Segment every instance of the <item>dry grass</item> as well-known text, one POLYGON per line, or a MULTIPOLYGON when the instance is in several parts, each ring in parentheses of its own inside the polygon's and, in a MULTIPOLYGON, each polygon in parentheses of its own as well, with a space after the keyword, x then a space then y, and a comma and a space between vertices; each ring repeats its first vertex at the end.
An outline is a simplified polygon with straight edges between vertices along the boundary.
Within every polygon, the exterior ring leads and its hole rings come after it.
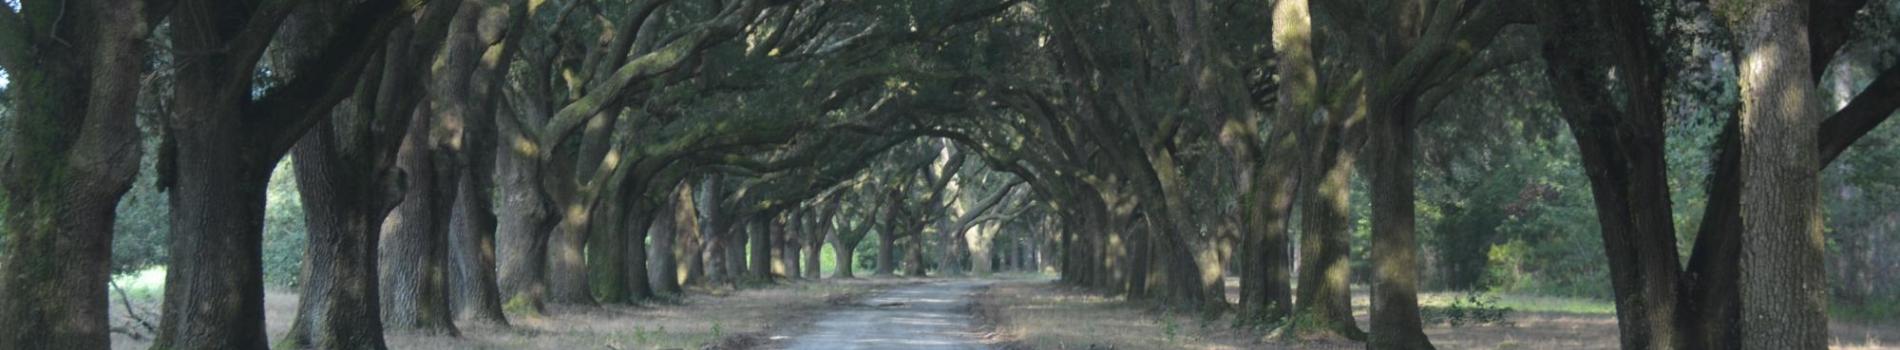
MULTIPOLYGON (((980 304, 984 320, 995 332, 993 343, 1003 349, 1361 349, 1364 344, 1340 340, 1296 343, 1262 341, 1267 331, 1234 328, 1231 316, 1205 321, 1193 315, 1164 312, 1121 301, 1122 299, 1062 286, 1048 281, 1011 281, 996 284, 984 293, 980 304)), ((1614 315, 1598 312, 1520 311, 1510 314, 1510 324, 1453 327, 1443 324, 1427 325, 1425 331, 1439 349, 1616 349, 1618 340, 1614 315)), ((1833 348, 1847 350, 1878 349, 1900 349, 1900 328, 1889 325, 1865 325, 1836 322, 1830 329, 1836 339, 1833 348)), ((1353 303, 1360 328, 1368 327, 1367 300, 1361 288, 1356 288, 1353 303)), ((1566 301, 1542 301, 1567 305, 1566 301)))
POLYGON ((1218 321, 1206 323, 1190 315, 1157 312, 1094 293, 1061 286, 1045 281, 1007 281, 994 284, 980 296, 979 306, 982 319, 995 335, 992 340, 994 346, 1005 349, 1255 349, 1251 335, 1233 329, 1218 321))
MULTIPOLYGON (((460 337, 391 333, 385 337, 391 349, 556 349, 569 350, 592 349, 747 349, 770 343, 765 335, 786 326, 806 323, 797 320, 813 317, 832 307, 828 302, 854 299, 894 285, 913 283, 918 280, 874 279, 858 279, 845 281, 804 282, 780 285, 772 288, 694 293, 679 301, 637 306, 611 306, 576 308, 555 308, 548 316, 536 318, 511 317, 515 327, 462 324, 460 337)), ((296 308, 296 294, 270 292, 266 299, 266 326, 272 340, 281 339, 296 308)), ((113 349, 146 349, 151 339, 135 340, 124 335, 114 334, 113 349)), ((123 311, 115 304, 114 317, 122 317, 123 311)))

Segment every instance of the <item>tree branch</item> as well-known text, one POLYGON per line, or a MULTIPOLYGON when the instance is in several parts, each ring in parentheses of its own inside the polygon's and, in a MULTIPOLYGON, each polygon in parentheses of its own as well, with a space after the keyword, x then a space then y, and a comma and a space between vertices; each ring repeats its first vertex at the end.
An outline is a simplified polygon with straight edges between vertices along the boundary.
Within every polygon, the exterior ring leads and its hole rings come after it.
POLYGON ((1893 115, 1896 109, 1900 107, 1900 65, 1888 68, 1856 96, 1843 108, 1828 118, 1822 123, 1819 137, 1822 165, 1831 163, 1856 141, 1893 115))
POLYGON ((361 73, 384 43, 383 39, 413 11, 417 2, 385 0, 364 2, 352 9, 347 21, 338 27, 342 32, 332 35, 314 59, 304 62, 296 67, 297 76, 294 80, 266 92, 257 102, 246 107, 244 113, 247 121, 253 123, 255 131, 262 134, 261 143, 274 154, 280 154, 291 147, 313 125, 329 114, 329 108, 350 95, 361 73))

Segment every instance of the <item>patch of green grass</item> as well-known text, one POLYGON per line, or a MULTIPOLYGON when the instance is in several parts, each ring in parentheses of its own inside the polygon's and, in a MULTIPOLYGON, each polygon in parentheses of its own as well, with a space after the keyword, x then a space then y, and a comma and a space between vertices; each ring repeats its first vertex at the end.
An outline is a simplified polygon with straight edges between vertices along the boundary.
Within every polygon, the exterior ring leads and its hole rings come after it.
MULTIPOLYGON (((113 282, 129 297, 135 300, 156 300, 163 295, 164 285, 167 269, 162 266, 147 269, 131 274, 113 276, 113 282)), ((116 299, 118 291, 113 291, 113 295, 116 299)))
POLYGON ((1871 298, 1857 305, 1844 302, 1830 302, 1830 316, 1837 319, 1866 323, 1900 323, 1900 295, 1871 298))
POLYGON ((532 317, 539 317, 540 315, 532 302, 524 295, 519 295, 506 302, 503 306, 504 312, 511 315, 516 315, 532 317))
MULTIPOLYGON (((1517 311, 1602 315, 1614 315, 1616 306, 1610 301, 1585 298, 1545 296, 1506 293, 1488 294, 1497 298, 1492 305, 1517 311)), ((1421 307, 1447 307, 1465 295, 1461 292, 1422 293, 1420 300, 1421 307)))

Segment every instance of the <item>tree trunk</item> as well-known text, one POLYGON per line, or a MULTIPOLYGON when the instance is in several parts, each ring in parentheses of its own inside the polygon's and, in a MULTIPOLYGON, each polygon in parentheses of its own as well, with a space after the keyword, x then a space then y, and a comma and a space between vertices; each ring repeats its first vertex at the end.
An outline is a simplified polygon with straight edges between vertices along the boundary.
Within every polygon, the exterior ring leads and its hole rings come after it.
POLYGON ((501 292, 497 283, 496 239, 497 221, 493 201, 497 138, 495 119, 496 99, 506 74, 504 60, 513 53, 518 36, 503 38, 501 31, 480 31, 481 25, 502 26, 513 24, 508 3, 477 2, 465 2, 450 30, 445 49, 445 57, 452 57, 448 66, 463 67, 468 80, 438 79, 437 84, 453 95, 440 97, 464 119, 463 142, 447 145, 457 163, 459 190, 450 223, 451 273, 451 305, 457 318, 498 325, 507 326, 508 322, 502 310, 501 292), (490 61, 477 59, 490 50, 501 50, 502 58, 490 61))
MULTIPOLYGON (((154 349, 261 349, 266 347, 261 266, 261 235, 267 183, 274 164, 347 93, 392 29, 412 18, 411 7, 377 1, 352 5, 347 16, 303 10, 297 20, 331 27, 335 30, 278 32, 294 40, 271 44, 272 33, 293 11, 282 8, 256 8, 187 0, 175 7, 173 18, 219 18, 223 21, 181 21, 171 24, 172 48, 198 64, 179 65, 174 75, 173 114, 166 126, 171 139, 160 162, 166 179, 172 179, 170 253, 174 258, 168 268, 161 320, 154 349), (298 88, 268 89, 254 99, 251 89, 264 48, 321 48, 279 64, 286 69, 272 74, 289 79, 277 86, 298 88), (245 26, 219 25, 244 22, 270 24, 245 26)), ((438 13, 427 18, 440 20, 448 16, 438 13)), ((261 6, 287 6, 279 2, 261 6)), ((398 114, 406 121, 410 114, 398 114)))
MULTIPOLYGON (((169 250, 173 260, 168 267, 161 324, 155 348, 200 349, 265 349, 268 343, 263 326, 263 288, 261 264, 261 234, 269 168, 264 159, 240 144, 237 117, 208 115, 190 127, 175 125, 168 131, 173 139, 178 167, 170 201, 172 227, 169 250)), ((234 114, 236 103, 195 92, 216 90, 193 86, 203 82, 181 82, 175 94, 179 110, 234 114)))
POLYGON ((630 196, 615 190, 609 199, 600 202, 593 219, 594 223, 587 225, 594 231, 588 238, 585 263, 589 286, 588 295, 603 304, 623 304, 635 302, 633 294, 637 293, 629 289, 633 282, 627 278, 631 269, 645 269, 645 264, 630 264, 630 254, 644 254, 645 244, 633 245, 632 241, 645 236, 645 224, 651 221, 651 215, 642 204, 625 205, 626 201, 639 202, 645 201, 636 195, 630 196), (637 253, 626 247, 637 247, 641 251, 637 253), (626 198, 627 200, 616 200, 610 198, 626 198))
POLYGON ((495 240, 496 220, 491 208, 490 191, 491 186, 476 184, 485 181, 476 178, 487 176, 465 169, 460 180, 460 191, 451 221, 450 241, 453 273, 451 277, 451 304, 458 318, 499 325, 509 325, 503 311, 496 277, 495 240))
POLYGON ((783 263, 786 267, 786 277, 794 280, 803 278, 802 273, 801 257, 804 245, 804 236, 811 230, 806 224, 805 215, 811 215, 806 211, 802 211, 793 216, 787 224, 783 248, 785 254, 781 256, 783 263))
POLYGON ((327 127, 321 127, 307 136, 294 148, 296 176, 306 218, 308 244, 304 253, 304 264, 300 273, 301 291, 297 313, 285 341, 287 345, 304 348, 331 349, 353 348, 384 349, 378 276, 378 240, 381 230, 378 224, 388 208, 381 206, 398 194, 386 194, 377 183, 375 164, 347 163, 337 153, 340 148, 334 145, 336 134, 327 127))
POLYGON ((896 267, 896 262, 895 235, 887 230, 880 230, 879 234, 879 244, 877 252, 877 267, 875 273, 878 276, 895 276, 896 267))
POLYGON ((572 210, 553 231, 548 244, 548 257, 549 302, 560 304, 583 305, 592 305, 596 303, 591 293, 589 276, 585 255, 589 234, 586 222, 589 216, 572 210))
POLYGON ((448 222, 457 188, 454 183, 443 183, 446 177, 439 173, 454 171, 430 150, 430 136, 435 114, 425 108, 415 112, 412 124, 397 156, 397 166, 403 170, 405 183, 401 204, 385 219, 379 252, 382 264, 379 276, 384 323, 386 327, 405 330, 417 330, 427 333, 457 334, 448 303, 447 278, 448 222))
MULTIPOLYGON (((1539 4, 1537 14, 1541 32, 1547 36, 1544 53, 1551 82, 1577 144, 1591 187, 1616 297, 1621 346, 1631 349, 1711 348, 1712 344, 1693 345, 1707 339, 1682 326, 1694 317, 1719 317, 1719 311, 1699 312, 1688 311, 1682 286, 1685 280, 1679 273, 1666 170, 1663 104, 1658 70, 1629 68, 1649 66, 1655 49, 1647 43, 1649 32, 1644 21, 1624 22, 1616 19, 1649 17, 1635 3, 1609 2, 1593 8, 1577 2, 1547 1, 1539 4), (1621 89, 1624 96, 1613 95, 1603 78, 1612 69, 1631 82, 1621 89), (1586 36, 1557 35, 1578 32, 1606 32, 1610 34, 1586 36)), ((1720 174, 1724 157, 1719 156, 1716 168, 1720 174)), ((1709 210, 1719 210, 1719 202, 1712 201, 1709 210)))
MULTIPOLYGON (((649 233, 654 232, 651 227, 656 219, 656 209, 637 205, 635 211, 625 215, 623 227, 617 235, 627 236, 618 249, 624 252, 626 258, 619 270, 624 274, 621 278, 628 294, 626 300, 630 302, 653 299, 656 295, 649 269, 650 261, 647 242, 649 233)), ((615 249, 610 246, 601 249, 615 249)))
POLYGON ((698 213, 701 220, 701 231, 697 234, 705 239, 704 252, 704 259, 706 280, 712 282, 729 281, 735 274, 727 267, 725 256, 730 240, 726 238, 726 232, 734 221, 724 217, 721 203, 725 198, 720 174, 714 172, 706 175, 703 179, 696 203, 699 207, 698 213))
POLYGON ((1347 258, 1350 252, 1350 180, 1353 171, 1356 143, 1345 139, 1343 127, 1348 117, 1344 111, 1335 108, 1329 121, 1319 128, 1312 158, 1306 167, 1300 189, 1302 230, 1300 235, 1298 288, 1293 317, 1309 321, 1310 329, 1294 329, 1293 336, 1322 336, 1329 334, 1356 340, 1364 340, 1366 334, 1358 327, 1353 317, 1350 301, 1351 268, 1347 258))
POLYGON ((1741 290, 1742 349, 1823 349, 1829 344, 1823 216, 1819 199, 1819 152, 1817 140, 1821 118, 1813 84, 1809 80, 1811 72, 1807 22, 1808 2, 1775 0, 1728 5, 1747 7, 1732 15, 1741 56, 1739 79, 1741 94, 1741 215, 1742 219, 1741 290))
POLYGON ((679 188, 676 218, 678 225, 675 234, 679 239, 674 254, 679 257, 682 265, 678 270, 683 276, 681 285, 696 285, 702 283, 705 278, 705 260, 702 254, 703 248, 702 234, 705 230, 700 215, 700 206, 696 190, 698 186, 690 179, 681 183, 679 188))
MULTIPOLYGON (((668 194, 663 203, 664 207, 656 212, 656 223, 650 232, 651 236, 651 247, 647 256, 647 266, 654 292, 661 295, 676 296, 682 293, 678 276, 678 258, 675 254, 677 237, 683 232, 692 229, 688 226, 692 221, 684 217, 693 215, 689 207, 690 201, 679 198, 680 193, 677 189, 683 188, 690 191, 690 187, 675 187, 676 191, 668 194)), ((689 197, 691 192, 683 192, 689 197)))
POLYGON ((0 140, 0 221, 7 242, 0 252, 0 325, 0 348, 109 349, 109 299, 106 288, 111 276, 111 249, 117 204, 135 180, 142 155, 135 114, 150 27, 144 1, 80 1, 60 4, 63 20, 51 21, 52 27, 39 27, 44 21, 0 30, 0 36, 11 38, 27 37, 31 29, 51 38, 65 37, 63 42, 0 42, 0 66, 10 74, 9 98, 11 107, 0 140), (10 44, 31 45, 31 49, 10 44))
POLYGON ((924 230, 912 231, 908 236, 909 240, 904 246, 905 252, 904 264, 905 268, 904 274, 906 277, 917 278, 927 277, 927 273, 924 258, 924 251, 926 243, 924 230))
POLYGON ((729 272, 727 283, 736 283, 743 279, 748 277, 750 273, 747 267, 748 243, 750 236, 749 232, 752 227, 751 218, 739 217, 746 222, 735 222, 727 226, 724 240, 726 247, 722 253, 725 254, 725 267, 729 272))
POLYGON ((762 251, 767 254, 766 262, 769 266, 770 275, 774 278, 783 278, 788 277, 788 267, 784 258, 787 254, 788 230, 795 218, 787 212, 779 215, 774 215, 775 219, 771 222, 766 239, 767 249, 762 251))
POLYGON ((834 242, 833 246, 834 250, 835 266, 834 278, 848 279, 855 278, 854 272, 855 258, 855 246, 848 246, 842 242, 834 242))
POLYGON ((1412 127, 1413 119, 1406 111, 1412 110, 1411 104, 1388 100, 1373 105, 1382 109, 1371 115, 1371 148, 1369 152, 1374 157, 1370 166, 1372 197, 1372 243, 1370 253, 1374 272, 1371 299, 1372 328, 1368 345, 1372 349, 1433 349, 1423 331, 1417 301, 1417 291, 1419 260, 1415 235, 1415 176, 1414 151, 1417 147, 1416 134, 1412 127))
MULTIPOLYGON (((547 196, 538 188, 542 175, 537 168, 531 154, 512 147, 501 146, 497 164, 501 201, 498 209, 497 242, 498 285, 506 298, 505 307, 511 312, 528 311, 538 313, 543 310, 547 289, 546 271, 550 217, 547 196)), ((498 123, 505 139, 523 140, 521 132, 509 123, 498 123)))
POLYGON ((827 241, 827 233, 831 231, 830 225, 824 225, 826 218, 821 217, 813 220, 816 224, 808 231, 805 240, 805 278, 817 280, 822 278, 821 259, 822 248, 827 241))
POLYGON ((749 269, 751 277, 761 282, 769 283, 773 281, 773 276, 780 272, 783 266, 774 266, 772 250, 774 249, 773 236, 777 236, 781 228, 774 222, 779 213, 755 213, 751 218, 749 229, 748 256, 750 263, 749 269))
POLYGON ((993 259, 992 251, 995 234, 1001 229, 1002 222, 990 222, 981 225, 974 229, 977 233, 969 235, 967 241, 973 273, 979 276, 988 276, 994 273, 996 269, 993 259))

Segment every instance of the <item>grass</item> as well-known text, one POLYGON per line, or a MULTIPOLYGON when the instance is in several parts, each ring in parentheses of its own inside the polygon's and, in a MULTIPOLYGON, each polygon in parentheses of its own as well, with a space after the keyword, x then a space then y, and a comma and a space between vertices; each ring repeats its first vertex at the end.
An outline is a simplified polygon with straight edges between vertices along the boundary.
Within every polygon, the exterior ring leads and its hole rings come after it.
MULTIPOLYGON (((1615 315, 1615 307, 1613 302, 1586 298, 1557 297, 1506 293, 1487 294, 1497 297, 1495 306, 1508 308, 1520 312, 1537 312, 1594 315, 1615 315)), ((1465 292, 1428 292, 1421 293, 1419 301, 1421 307, 1447 307, 1458 298, 1464 297, 1465 292)))
POLYGON ((1834 319, 1868 323, 1895 324, 1900 323, 1900 296, 1886 296, 1888 297, 1871 298, 1857 305, 1853 305, 1838 301, 1830 303, 1830 314, 1834 319))
MULTIPOLYGON (((134 300, 155 300, 162 297, 166 274, 165 267, 160 266, 125 275, 113 276, 113 282, 134 300)), ((118 291, 113 291, 113 297, 118 298, 118 291)))

